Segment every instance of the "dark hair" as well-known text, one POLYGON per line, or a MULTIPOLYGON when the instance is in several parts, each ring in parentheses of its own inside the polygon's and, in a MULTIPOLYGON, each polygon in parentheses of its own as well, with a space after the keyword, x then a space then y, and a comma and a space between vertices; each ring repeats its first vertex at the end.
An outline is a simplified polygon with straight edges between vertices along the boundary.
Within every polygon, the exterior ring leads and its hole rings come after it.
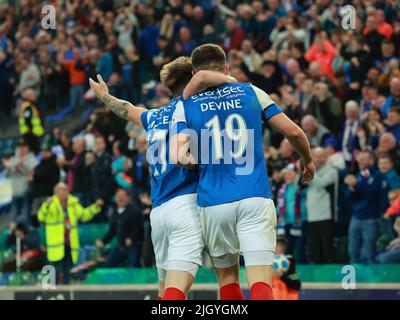
POLYGON ((295 42, 292 46, 298 50, 301 52, 299 53, 304 53, 305 51, 305 47, 303 42, 295 42))
POLYGON ((381 121, 383 119, 383 115, 381 109, 378 107, 374 107, 369 111, 373 111, 377 113, 378 113, 378 114, 380 118, 381 121))
POLYGON ((389 160, 392 164, 393 162, 394 164, 393 159, 390 154, 383 154, 379 156, 378 159, 378 160, 385 159, 389 160))
POLYGON ((388 113, 393 112, 398 113, 396 114, 400 115, 400 109, 399 109, 396 107, 391 107, 388 112, 388 113))
POLYGON ((160 35, 158 38, 158 40, 168 41, 168 38, 164 35, 160 35))
POLYGON ((221 47, 217 45, 213 44, 205 44, 196 48, 192 53, 191 57, 193 68, 196 71, 203 70, 207 70, 224 71, 226 64, 226 57, 225 53, 221 47))
POLYGON ((129 192, 126 188, 120 187, 116 189, 115 194, 116 194, 121 191, 125 192, 128 197, 130 197, 130 193, 129 192))
POLYGON ((26 234, 27 229, 24 223, 19 222, 18 224, 17 222, 16 229, 14 230, 18 231, 20 231, 25 234, 26 234))
POLYGON ((385 39, 382 41, 382 45, 394 45, 393 41, 389 39, 385 39))
POLYGON ((189 57, 182 56, 177 58, 171 62, 163 66, 160 72, 160 79, 162 84, 168 87, 174 97, 179 96, 192 77, 193 68, 189 57))
POLYGON ((359 151, 361 152, 359 153, 364 153, 368 154, 371 159, 375 161, 375 154, 373 153, 374 152, 368 149, 364 149, 359 151))

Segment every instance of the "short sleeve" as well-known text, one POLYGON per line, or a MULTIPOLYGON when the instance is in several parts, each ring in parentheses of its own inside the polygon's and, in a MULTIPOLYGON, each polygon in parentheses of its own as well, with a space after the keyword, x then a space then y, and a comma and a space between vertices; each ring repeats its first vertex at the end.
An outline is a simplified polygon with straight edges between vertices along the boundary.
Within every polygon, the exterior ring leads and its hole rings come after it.
POLYGON ((261 106, 264 119, 267 120, 280 113, 282 113, 282 109, 274 102, 268 94, 259 88, 253 85, 252 86, 252 87, 256 94, 258 100, 261 106))
POLYGON ((144 111, 143 113, 142 111, 141 118, 142 125, 144 129, 145 130, 147 131, 148 127, 148 120, 147 118, 149 111, 144 111))
POLYGON ((145 131, 148 131, 148 129, 150 121, 152 115, 156 110, 157 109, 153 109, 145 111, 141 114, 141 119, 142 125, 145 131))
POLYGON ((172 117, 171 127, 171 131, 174 135, 188 128, 187 122, 185 114, 184 105, 182 101, 179 101, 176 106, 175 110, 172 117))

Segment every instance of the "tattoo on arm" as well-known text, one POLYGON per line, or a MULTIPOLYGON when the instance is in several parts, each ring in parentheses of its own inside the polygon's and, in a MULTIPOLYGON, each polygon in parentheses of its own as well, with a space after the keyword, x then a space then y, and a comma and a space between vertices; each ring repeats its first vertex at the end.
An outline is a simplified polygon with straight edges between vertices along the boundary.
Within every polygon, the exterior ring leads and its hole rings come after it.
POLYGON ((114 97, 109 94, 107 94, 103 99, 103 103, 109 107, 110 107, 111 111, 113 112, 120 117, 126 120, 130 120, 128 118, 128 114, 129 102, 122 100, 120 100, 114 97))

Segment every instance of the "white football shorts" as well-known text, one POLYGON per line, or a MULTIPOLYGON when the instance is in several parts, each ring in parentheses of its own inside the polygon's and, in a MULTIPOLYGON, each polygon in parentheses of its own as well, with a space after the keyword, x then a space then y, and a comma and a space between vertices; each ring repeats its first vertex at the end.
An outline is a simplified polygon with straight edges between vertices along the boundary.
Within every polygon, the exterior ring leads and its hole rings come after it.
POLYGON ((240 252, 243 254, 246 266, 263 265, 272 265, 276 244, 276 213, 274 204, 272 199, 257 197, 253 197, 229 203, 207 207, 199 207, 200 217, 205 245, 216 268, 227 268, 239 262, 238 261, 240 252))
POLYGON ((199 215, 197 204, 197 194, 188 194, 173 198, 152 210, 150 216, 151 227, 152 229, 151 234, 155 255, 156 263, 160 280, 165 280, 165 275, 167 270, 187 271, 195 277, 198 269, 202 264, 203 258, 204 243, 201 230, 199 215))

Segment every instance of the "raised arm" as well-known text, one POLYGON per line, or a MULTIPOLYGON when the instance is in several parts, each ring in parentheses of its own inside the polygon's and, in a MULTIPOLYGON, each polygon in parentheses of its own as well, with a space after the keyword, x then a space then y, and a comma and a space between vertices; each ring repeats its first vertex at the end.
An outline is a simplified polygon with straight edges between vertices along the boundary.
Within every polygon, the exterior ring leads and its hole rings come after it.
POLYGON ((134 122, 134 123, 142 126, 141 115, 146 109, 134 106, 134 105, 127 101, 118 99, 110 94, 106 83, 105 83, 100 75, 97 75, 98 82, 94 81, 93 79, 89 79, 90 86, 93 90, 95 95, 99 99, 107 106, 111 109, 111 111, 121 118, 134 122))
POLYGON ((221 85, 227 83, 233 83, 238 81, 235 78, 216 71, 210 71, 202 70, 194 74, 192 78, 185 88, 183 94, 183 99, 188 99, 189 97, 210 87, 221 85))

